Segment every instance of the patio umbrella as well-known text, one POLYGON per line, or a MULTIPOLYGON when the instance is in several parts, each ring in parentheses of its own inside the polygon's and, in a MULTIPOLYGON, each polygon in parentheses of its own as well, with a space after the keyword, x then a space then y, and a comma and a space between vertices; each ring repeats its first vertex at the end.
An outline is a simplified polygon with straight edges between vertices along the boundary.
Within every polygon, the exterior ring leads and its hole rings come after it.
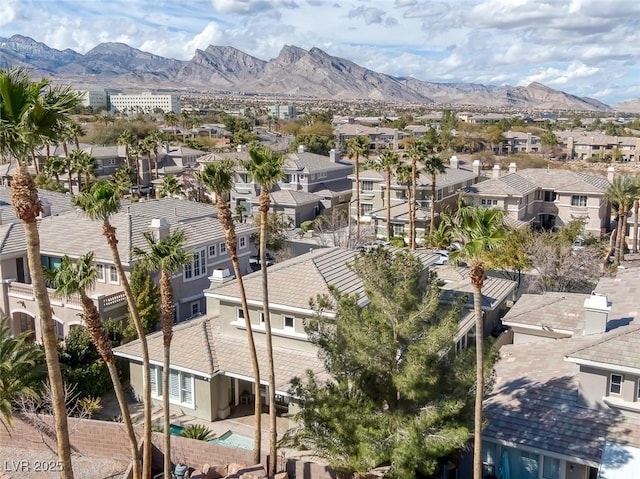
POLYGON ((499 479, 510 479, 510 469, 507 451, 506 450, 502 452, 502 453, 500 469, 499 475, 499 479))

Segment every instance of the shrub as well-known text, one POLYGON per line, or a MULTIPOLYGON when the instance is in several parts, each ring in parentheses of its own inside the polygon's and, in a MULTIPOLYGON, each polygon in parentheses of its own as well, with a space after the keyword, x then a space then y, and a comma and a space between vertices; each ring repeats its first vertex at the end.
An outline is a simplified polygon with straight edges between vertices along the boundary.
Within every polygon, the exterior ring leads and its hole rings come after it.
POLYGON ((199 424, 193 424, 185 427, 181 432, 181 436, 197 440, 208 441, 216 437, 213 432, 203 425, 199 424))

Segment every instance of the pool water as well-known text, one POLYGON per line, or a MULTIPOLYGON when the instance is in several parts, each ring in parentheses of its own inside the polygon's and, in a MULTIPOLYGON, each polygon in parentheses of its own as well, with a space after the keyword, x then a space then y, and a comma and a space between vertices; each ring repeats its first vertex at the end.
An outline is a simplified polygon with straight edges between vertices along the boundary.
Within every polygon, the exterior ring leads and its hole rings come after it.
POLYGON ((223 434, 209 441, 211 443, 223 445, 248 450, 252 450, 254 446, 254 441, 253 439, 233 432, 229 430, 223 434))
POLYGON ((172 424, 170 426, 170 434, 173 435, 179 436, 181 435, 183 430, 184 430, 184 427, 178 425, 172 424))

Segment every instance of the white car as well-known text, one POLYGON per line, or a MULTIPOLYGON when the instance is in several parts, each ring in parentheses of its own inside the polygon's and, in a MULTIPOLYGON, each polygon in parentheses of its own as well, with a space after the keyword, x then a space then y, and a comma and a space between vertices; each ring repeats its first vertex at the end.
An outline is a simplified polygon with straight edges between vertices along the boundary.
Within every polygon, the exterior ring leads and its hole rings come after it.
POLYGON ((443 265, 448 263, 449 259, 449 252, 446 250, 436 250, 432 252, 433 254, 438 255, 438 258, 435 263, 437 265, 443 265))

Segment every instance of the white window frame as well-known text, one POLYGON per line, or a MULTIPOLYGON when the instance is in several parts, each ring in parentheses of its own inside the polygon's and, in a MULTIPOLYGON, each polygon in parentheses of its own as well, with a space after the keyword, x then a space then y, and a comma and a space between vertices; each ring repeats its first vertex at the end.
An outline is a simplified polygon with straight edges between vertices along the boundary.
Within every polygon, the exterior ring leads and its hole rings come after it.
POLYGON ((216 257, 217 254, 215 253, 217 252, 215 244, 208 246, 208 257, 211 258, 216 257))
POLYGON ((62 339, 64 338, 64 322, 61 321, 54 318, 53 320, 54 322, 54 328, 55 334, 57 338, 62 339))
POLYGON ((205 253, 205 249, 201 249, 193 252, 190 263, 183 266, 183 281, 192 281, 207 275, 207 267, 205 253))
POLYGON ((109 284, 114 284, 119 285, 120 283, 117 270, 115 265, 110 265, 109 268, 109 284), (115 275, 115 280, 114 277, 114 273, 115 275))
POLYGON ((246 237, 242 236, 243 237, 239 237, 239 248, 242 249, 246 248, 246 237))
POLYGON ((242 307, 236 309, 236 321, 244 324, 244 319, 245 321, 244 315, 244 311, 242 307))
POLYGON ((151 395, 153 398, 158 399, 162 397, 162 379, 161 375, 162 367, 154 365, 150 365, 150 385, 151 395))
POLYGON ((283 329, 286 330, 295 330, 295 317, 286 315, 288 316, 286 316, 283 317, 283 329), (286 324, 288 319, 290 319, 292 324, 289 326, 286 324))
POLYGON ((104 283, 106 282, 105 271, 104 265, 96 262, 95 266, 96 272, 96 280, 99 282, 104 283))
POLYGON ((170 369, 169 374, 169 403, 175 404, 193 409, 195 408, 195 379, 193 374, 173 369, 170 369), (189 386, 191 393, 191 401, 185 401, 185 388, 183 388, 183 381, 185 379, 189 382, 189 386), (172 385, 172 378, 177 377, 178 385, 178 397, 171 395, 172 385))
POLYGON ((196 302, 192 302, 190 305, 191 316, 194 316, 200 314, 200 302, 198 301, 194 301, 196 302))
POLYGON ((219 250, 218 250, 220 255, 225 254, 227 251, 226 243, 224 242, 223 242, 219 244, 219 250))
POLYGON ((588 196, 586 195, 572 195, 571 200, 571 206, 574 207, 587 207, 588 203, 588 196))
POLYGON ((115 158, 109 158, 107 161, 107 165, 116 165, 117 163, 117 159, 115 158))
POLYGON ((636 401, 640 401, 640 379, 638 379, 636 385, 636 401))
POLYGON ((610 395, 621 396, 622 394, 622 389, 624 381, 624 376, 621 374, 615 373, 611 373, 609 379, 609 393, 610 395), (620 379, 619 383, 614 383, 613 379, 614 377, 615 376, 620 378, 620 379), (614 393, 613 388, 614 385, 619 387, 619 391, 614 393))
POLYGON ((360 206, 361 210, 360 212, 360 216, 368 216, 372 213, 374 208, 372 203, 361 203, 360 206), (365 207, 366 207, 368 211, 365 211, 365 207))
POLYGON ((362 180, 361 183, 361 191, 366 192, 374 191, 373 190, 373 181, 371 180, 362 180))

